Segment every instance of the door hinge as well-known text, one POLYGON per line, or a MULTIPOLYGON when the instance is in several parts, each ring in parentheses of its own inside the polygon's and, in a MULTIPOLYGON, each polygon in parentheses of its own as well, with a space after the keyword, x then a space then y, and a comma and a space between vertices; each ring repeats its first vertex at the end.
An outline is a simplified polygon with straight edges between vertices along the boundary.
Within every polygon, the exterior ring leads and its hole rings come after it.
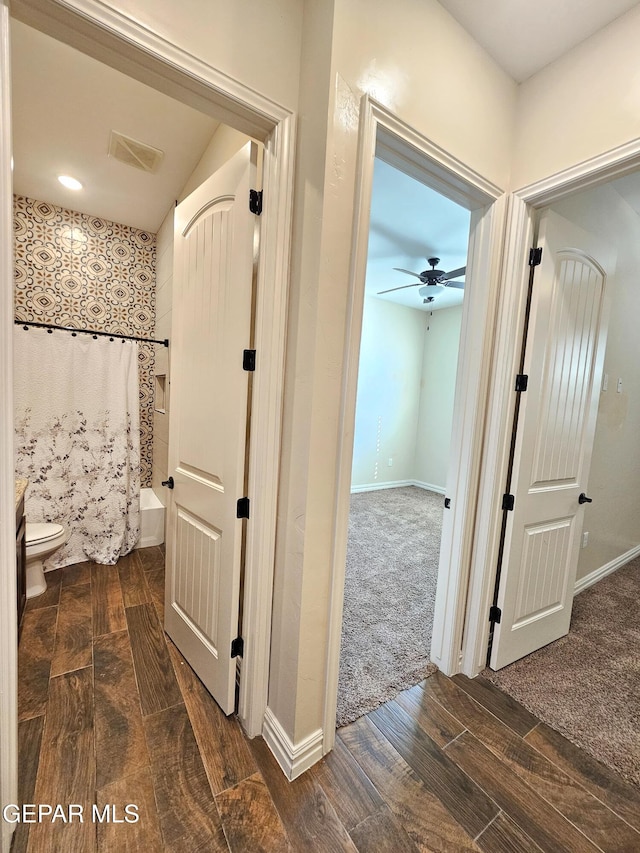
POLYGON ((248 519, 250 516, 250 501, 248 497, 244 497, 237 500, 237 518, 244 518, 248 519))
POLYGON ((528 375, 524 374, 520 374, 516 376, 515 391, 518 392, 526 392, 528 385, 528 375))
POLYGON ((256 215, 261 215, 262 211, 263 203, 263 191, 261 190, 259 191, 251 189, 250 194, 249 204, 250 212, 256 215))
POLYGON ((239 657, 243 657, 244 647, 244 641, 242 637, 239 636, 232 640, 231 645, 231 658, 239 657))
POLYGON ((535 266, 540 265, 542 258, 542 247, 535 248, 531 248, 529 256, 529 266, 535 266))
POLYGON ((501 609, 495 605, 490 607, 489 618, 490 623, 501 623, 501 609))
POLYGON ((445 497, 444 502, 444 507, 447 509, 451 508, 451 500, 449 497, 445 497))
POLYGON ((502 504, 502 510, 512 511, 514 508, 515 500, 514 495, 510 494, 504 494, 502 504))
POLYGON ((251 372, 255 371, 256 361, 256 349, 245 349, 243 352, 243 370, 251 372))

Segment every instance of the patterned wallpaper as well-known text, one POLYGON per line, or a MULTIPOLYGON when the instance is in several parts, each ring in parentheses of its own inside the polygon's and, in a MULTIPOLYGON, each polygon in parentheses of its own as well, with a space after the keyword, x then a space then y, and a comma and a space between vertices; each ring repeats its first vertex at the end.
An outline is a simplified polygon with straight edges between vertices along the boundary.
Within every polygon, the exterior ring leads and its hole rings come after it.
MULTIPOLYGON (((14 200, 15 270, 15 319, 51 323, 154 338, 155 314, 155 235, 96 217, 64 209, 49 203, 16 196, 14 200)), ((139 343, 139 356, 141 447, 141 486, 151 486, 153 439, 153 387, 154 345, 139 343)))

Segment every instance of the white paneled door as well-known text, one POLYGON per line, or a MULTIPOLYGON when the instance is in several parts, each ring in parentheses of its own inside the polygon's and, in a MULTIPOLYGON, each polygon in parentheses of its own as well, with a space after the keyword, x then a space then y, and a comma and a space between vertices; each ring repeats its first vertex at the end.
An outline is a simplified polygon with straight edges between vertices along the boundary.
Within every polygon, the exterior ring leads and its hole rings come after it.
POLYGON ((169 470, 175 484, 171 494, 167 548, 165 629, 226 714, 234 712, 236 658, 231 657, 231 644, 238 632, 243 523, 237 516, 237 500, 244 497, 248 407, 249 373, 243 369, 243 350, 250 347, 254 240, 256 217, 249 211, 249 194, 256 177, 256 145, 248 144, 177 207, 175 217, 173 307, 171 351, 169 470))
POLYGON ((495 624, 490 666, 497 670, 566 634, 569 629, 584 510, 602 374, 607 324, 607 278, 612 275, 615 258, 614 251, 595 235, 589 234, 550 210, 541 215, 538 246, 542 248, 542 261, 534 276, 526 356, 527 390, 522 393, 516 440, 512 489, 514 508, 509 512, 498 600, 502 620, 495 624))

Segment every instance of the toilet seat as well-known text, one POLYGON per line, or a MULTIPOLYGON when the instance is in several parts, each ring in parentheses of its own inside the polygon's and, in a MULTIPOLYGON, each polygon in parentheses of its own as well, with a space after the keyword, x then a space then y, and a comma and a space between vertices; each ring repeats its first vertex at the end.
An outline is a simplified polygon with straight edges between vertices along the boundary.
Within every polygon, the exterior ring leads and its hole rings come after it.
POLYGON ((26 522, 26 546, 42 544, 50 541, 54 539, 64 532, 63 525, 56 523, 36 523, 26 522))

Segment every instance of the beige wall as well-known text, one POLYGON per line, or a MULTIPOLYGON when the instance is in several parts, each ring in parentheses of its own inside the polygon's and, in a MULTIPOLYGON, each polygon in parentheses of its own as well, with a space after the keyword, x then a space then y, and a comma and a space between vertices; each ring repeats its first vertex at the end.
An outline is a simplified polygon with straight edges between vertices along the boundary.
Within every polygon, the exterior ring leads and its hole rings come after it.
MULTIPOLYGON (((333 31, 333 2, 326 0, 306 0, 304 10, 301 56, 297 155, 295 176, 290 295, 288 317, 279 502, 276 545, 269 694, 269 706, 294 743, 320 726, 325 653, 322 647, 326 640, 329 589, 328 562, 316 573, 315 561, 309 559, 317 536, 326 533, 331 487, 330 477, 317 491, 309 475, 314 450, 310 429, 314 417, 329 430, 334 426, 313 406, 324 401, 322 391, 316 387, 316 335, 320 332, 318 310, 321 287, 327 284, 326 266, 329 260, 323 246, 323 226, 328 224, 325 201, 325 173, 335 161, 328 144, 332 107, 331 63, 333 31)), ((340 333, 340 312, 343 308, 339 302, 336 328, 328 332, 330 342, 340 333)), ((333 394, 339 393, 340 373, 338 363, 334 367, 333 394)), ((325 471, 332 470, 333 458, 325 458, 325 471)))
POLYGON ((512 187, 518 188, 548 176, 638 137, 640 133, 640 65, 638 61, 638 46, 640 42, 640 6, 637 6, 521 85, 519 94, 516 138, 512 187))
POLYGON ((453 412, 458 359, 459 343, 463 309, 462 305, 435 311, 428 318, 427 329, 425 333, 422 372, 422 387, 419 405, 419 417, 417 430, 414 471, 414 477, 418 482, 446 489, 453 420, 453 412))
POLYGON ((416 479, 414 468, 420 397, 423 355, 428 314, 417 309, 394 304, 372 296, 365 299, 358 379, 352 476, 352 487, 380 485, 386 483, 416 479))
POLYGON ((425 312, 370 297, 365 300, 359 367, 351 488, 378 486, 387 483, 410 481, 444 491, 447 479, 462 310, 462 306, 425 312))
POLYGON ((297 107, 302 0, 232 0, 179 0, 109 0, 109 8, 128 16, 164 38, 171 45, 175 45, 243 84, 293 110, 297 107))
POLYGON ((181 201, 197 188, 221 166, 226 162, 249 141, 249 137, 221 123, 213 134, 210 142, 181 192, 178 201, 181 201))
POLYGON ((344 86, 354 100, 343 98, 338 100, 335 119, 340 123, 353 123, 352 104, 357 108, 360 95, 367 93, 448 152, 498 185, 506 188, 509 183, 517 88, 514 82, 436 0, 337 0, 334 50, 339 89, 344 86))
POLYGON ((577 578, 585 576, 640 544, 640 408, 640 365, 637 324, 640 316, 640 217, 610 185, 581 193, 553 206, 554 210, 584 228, 605 238, 617 248, 617 263, 614 278, 608 283, 611 307, 604 370, 608 377, 608 390, 601 392, 591 468, 587 491, 594 503, 585 507, 584 530, 589 532, 589 544, 580 553, 577 578), (621 394, 616 389, 618 377, 623 383, 621 394))

